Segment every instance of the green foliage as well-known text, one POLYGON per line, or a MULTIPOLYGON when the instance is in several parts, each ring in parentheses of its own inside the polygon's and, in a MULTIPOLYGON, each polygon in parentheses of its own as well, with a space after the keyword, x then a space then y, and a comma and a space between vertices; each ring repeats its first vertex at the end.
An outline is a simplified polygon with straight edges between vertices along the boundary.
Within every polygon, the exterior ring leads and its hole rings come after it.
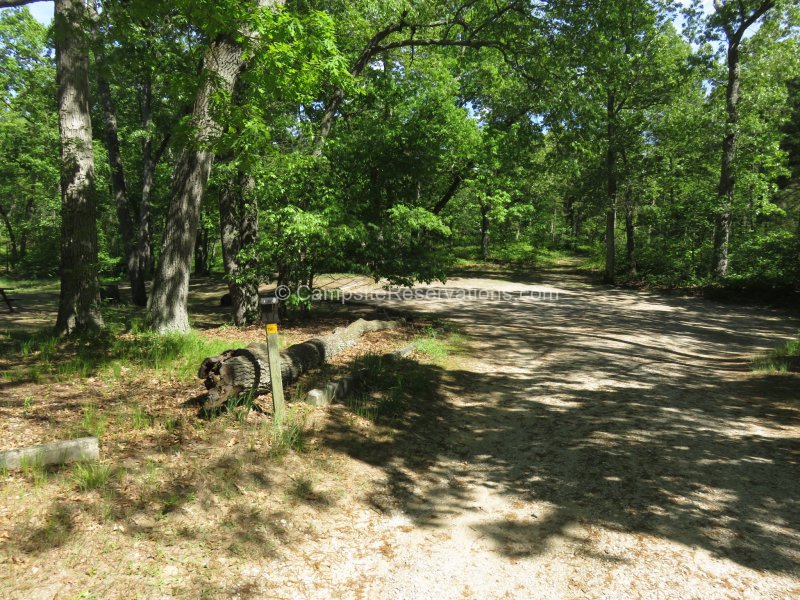
POLYGON ((445 242, 452 232, 438 217, 422 207, 411 207, 404 205, 397 205, 388 210, 385 226, 377 231, 375 235, 378 240, 377 260, 374 273, 376 277, 385 277, 393 284, 410 285, 415 281, 446 280, 448 268, 453 260, 445 242))
POLYGON ((53 58, 48 45, 46 28, 33 19, 26 7, 19 10, 4 10, 0 15, 0 123, 0 239, 7 250, 5 258, 16 274, 38 277, 53 276, 58 268, 60 218, 59 214, 58 123, 55 102, 55 72, 53 58))
MULTIPOLYGON (((760 2, 722 2, 716 14, 706 14, 707 4, 661 1, 541 3, 520 11, 515 3, 402 3, 393 1, 295 2, 259 9, 234 1, 104 3, 92 54, 105 56, 105 65, 92 64, 92 98, 98 202, 99 271, 105 275, 124 276, 124 246, 112 196, 102 108, 94 95, 101 66, 111 84, 131 212, 138 224, 146 154, 159 160, 149 201, 154 249, 160 246, 175 161, 194 134, 189 116, 201 76, 197 68, 212 41, 227 35, 242 46, 247 66, 232 94, 215 93, 210 101, 222 135, 208 147, 216 157, 208 193, 202 202, 201 228, 209 240, 210 262, 221 269, 219 196, 224 190, 253 181, 244 203, 249 214, 258 213, 258 240, 241 248, 228 281, 256 286, 276 273, 294 291, 289 306, 306 312, 311 305, 296 293, 322 272, 355 272, 405 285, 445 278, 456 260, 485 258, 523 265, 549 260, 547 253, 587 248, 593 259, 602 255, 605 216, 612 203, 618 213, 617 261, 627 276, 676 286, 709 282, 715 217, 719 212, 720 143, 725 131, 724 23, 736 21, 739 10, 754 11, 760 2), (632 222, 630 241, 623 226, 626 211, 632 222), (616 194, 609 192, 610 174, 617 183, 616 194)), ((800 132, 798 10, 790 1, 780 0, 748 32, 741 44, 741 91, 729 282, 738 285, 799 286, 800 132)), ((58 137, 52 40, 25 8, 0 13, 0 258, 13 276, 54 276, 58 269, 60 219, 58 137)), ((72 362, 42 350, 43 365, 27 376, 89 372, 123 358, 176 369, 176 346, 186 355, 198 351, 196 340, 151 339, 135 334, 139 350, 124 351, 109 340, 99 343, 111 360, 81 350, 72 362)))

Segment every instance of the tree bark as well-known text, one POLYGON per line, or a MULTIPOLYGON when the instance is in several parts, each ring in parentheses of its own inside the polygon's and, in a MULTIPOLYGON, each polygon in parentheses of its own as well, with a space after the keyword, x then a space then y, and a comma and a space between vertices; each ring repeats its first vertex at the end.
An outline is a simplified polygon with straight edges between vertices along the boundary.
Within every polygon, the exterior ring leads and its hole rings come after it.
POLYGON ((140 98, 140 111, 142 128, 149 133, 141 141, 142 167, 142 181, 137 240, 135 251, 135 268, 136 272, 132 289, 133 301, 137 306, 146 306, 147 302, 146 282, 152 258, 152 222, 151 199, 154 183, 156 167, 166 149, 169 137, 165 137, 154 156, 153 149, 153 137, 150 132, 153 126, 152 109, 152 89, 151 76, 149 72, 144 77, 140 98))
POLYGON ((209 273, 208 259, 209 253, 209 232, 205 225, 201 222, 198 228, 195 244, 194 259, 194 275, 199 276, 207 276, 209 273))
POLYGON ((729 244, 732 228, 732 213, 736 182, 734 166, 736 157, 738 137, 738 106, 740 94, 740 44, 748 28, 775 6, 774 0, 767 0, 759 4, 750 13, 745 13, 744 5, 740 3, 738 12, 738 23, 733 23, 726 19, 724 12, 725 5, 720 0, 714 0, 715 10, 722 20, 722 28, 726 34, 727 48, 726 127, 725 136, 722 143, 722 157, 718 195, 720 204, 715 220, 715 227, 713 243, 713 261, 712 268, 715 277, 721 278, 727 275, 729 264, 729 244))
POLYGON ((436 215, 440 214, 450 201, 453 198, 467 178, 469 173, 473 169, 475 165, 474 161, 469 161, 467 165, 465 173, 459 172, 454 173, 453 178, 451 183, 437 202, 432 211, 436 215))
POLYGON ((720 211, 715 218, 715 230, 713 248, 713 270, 716 277, 723 277, 727 275, 729 260, 729 243, 732 226, 732 208, 736 182, 734 168, 738 138, 738 109, 740 82, 739 41, 729 41, 727 55, 728 78, 726 92, 726 132, 722 145, 722 157, 720 179, 718 193, 720 201, 720 211))
POLYGON ((9 237, 10 247, 10 256, 9 258, 11 269, 14 269, 17 261, 19 257, 19 253, 15 233, 9 215, 10 211, 6 211, 0 203, 0 215, 3 219, 9 237))
POLYGON ((83 29, 86 17, 85 6, 81 0, 55 0, 55 31, 61 167, 61 209, 62 215, 60 272, 61 288, 56 330, 59 335, 101 328, 104 324, 99 308, 99 292, 97 276, 97 243, 95 179, 89 97, 87 32, 83 29))
MULTIPOLYGON (((221 36, 212 43, 205 56, 202 72, 203 79, 197 92, 191 120, 196 130, 194 143, 182 151, 175 167, 171 189, 171 197, 159 260, 148 305, 151 327, 158 332, 188 331, 190 327, 187 308, 190 268, 199 219, 201 201, 206 189, 214 157, 213 143, 220 135, 220 124, 216 122, 211 107, 212 95, 218 90, 227 95, 231 93, 244 63, 242 47, 228 36, 221 36)), ((276 6, 284 0, 258 0, 258 6, 276 6)))
POLYGON ((97 13, 91 4, 95 0, 90 0, 89 12, 94 22, 94 34, 98 42, 94 52, 97 71, 97 88, 104 119, 104 134, 110 169, 112 190, 114 195, 115 205, 126 262, 126 268, 132 291, 137 288, 137 267, 136 244, 133 221, 130 212, 127 186, 120 149, 116 109, 112 96, 106 70, 106 61, 97 13))
POLYGON ((629 278, 637 278, 637 265, 635 255, 635 235, 634 212, 634 206, 631 190, 626 188, 624 201, 625 205, 626 248, 626 259, 629 278))
MULTIPOLYGON (((204 359, 198 371, 198 378, 203 379, 208 392, 208 398, 204 404, 207 409, 221 406, 229 399, 245 394, 259 395, 271 392, 271 384, 269 372, 267 344, 262 342, 254 343, 243 349, 229 350, 217 356, 204 359)), ((311 339, 292 346, 280 353, 281 377, 284 387, 296 381, 298 377, 309 370, 320 366, 329 359, 355 344, 361 335, 367 332, 398 328, 401 322, 393 321, 368 321, 360 319, 348 326, 338 328, 330 335, 320 338, 311 339)))
POLYGON ((187 305, 188 297, 189 271, 199 222, 201 200, 206 190, 214 154, 209 145, 219 136, 219 127, 211 112, 211 98, 217 88, 217 82, 224 92, 230 93, 242 64, 242 51, 238 44, 227 38, 220 38, 211 45, 204 60, 203 79, 196 96, 192 119, 196 130, 196 139, 193 146, 185 148, 179 156, 173 175, 170 201, 159 261, 148 306, 152 328, 159 332, 178 331, 189 331, 189 325, 187 305))
POLYGON ((481 204, 481 255, 483 260, 487 260, 489 255, 489 226, 490 224, 488 216, 490 208, 488 204, 481 204))
POLYGON ((605 243, 606 241, 606 251, 604 281, 608 283, 614 283, 616 279, 616 247, 615 243, 616 215, 617 179, 616 166, 616 118, 615 97, 613 92, 609 91, 607 99, 607 143, 606 166, 607 201, 605 243))
POLYGON ((240 251, 256 244, 258 231, 258 211, 253 192, 255 182, 252 177, 240 172, 232 178, 228 185, 221 191, 219 196, 222 257, 232 303, 232 314, 234 322, 237 326, 243 326, 257 321, 259 316, 257 279, 253 273, 257 267, 257 259, 254 254, 251 259, 241 262, 240 251))

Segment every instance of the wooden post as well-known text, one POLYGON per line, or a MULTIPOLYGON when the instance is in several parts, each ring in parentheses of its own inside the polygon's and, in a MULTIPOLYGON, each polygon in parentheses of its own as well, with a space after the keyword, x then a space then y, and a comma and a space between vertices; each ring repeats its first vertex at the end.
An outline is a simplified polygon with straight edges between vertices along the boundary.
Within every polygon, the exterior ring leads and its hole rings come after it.
POLYGON ((271 390, 273 398, 274 421, 278 426, 282 426, 285 418, 285 402, 282 384, 278 337, 278 326, 275 322, 266 326, 271 390))
POLYGON ((281 371, 278 336, 279 306, 279 298, 271 297, 260 297, 262 320, 266 325, 266 332, 271 391, 273 398, 273 406, 274 422, 277 426, 282 427, 286 413, 281 371))

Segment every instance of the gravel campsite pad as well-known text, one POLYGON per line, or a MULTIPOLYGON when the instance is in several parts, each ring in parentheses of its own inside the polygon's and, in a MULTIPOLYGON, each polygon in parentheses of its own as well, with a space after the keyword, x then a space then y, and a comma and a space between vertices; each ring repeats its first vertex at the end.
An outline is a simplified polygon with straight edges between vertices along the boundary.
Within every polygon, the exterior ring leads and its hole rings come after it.
MULTIPOLYGON (((420 351, 402 364, 419 393, 397 417, 386 421, 365 419, 347 403, 308 411, 303 421, 308 437, 304 451, 273 457, 257 433, 269 417, 253 413, 238 421, 230 415, 199 423, 183 403, 195 390, 187 382, 164 388, 158 400, 182 421, 172 433, 154 426, 115 432, 112 418, 101 448, 108 461, 124 471, 104 491, 80 492, 59 472, 43 482, 22 474, 5 475, 0 493, 0 596, 11 598, 95 597, 394 598, 790 598, 800 597, 800 380, 796 374, 754 373, 750 368, 751 357, 792 337, 800 325, 797 318, 780 311, 594 286, 566 265, 524 282, 503 272, 475 273, 448 281, 447 289, 505 291, 512 298, 395 301, 395 307, 449 320, 461 333, 460 349, 435 357, 420 351), (516 292, 549 291, 539 299, 515 297, 516 292)), ((2 418, 25 418, 18 390, 3 386, 2 418)), ((103 394, 84 381, 85 394, 103 394)))

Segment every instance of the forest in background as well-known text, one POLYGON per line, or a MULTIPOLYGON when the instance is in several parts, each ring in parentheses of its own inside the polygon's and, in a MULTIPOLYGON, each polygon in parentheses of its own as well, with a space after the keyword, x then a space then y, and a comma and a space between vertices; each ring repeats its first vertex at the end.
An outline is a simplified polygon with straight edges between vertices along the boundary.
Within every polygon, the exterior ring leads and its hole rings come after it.
POLYGON ((296 287, 325 272, 359 272, 402 284, 443 278, 462 259, 528 260, 547 250, 585 251, 602 263, 607 282, 640 281, 672 286, 723 285, 797 289, 800 283, 800 11, 794 2, 751 0, 684 3, 638 0, 615 2, 472 0, 415 3, 392 1, 104 1, 58 0, 52 27, 41 25, 24 6, 0 12, 0 219, 0 262, 12 277, 62 277, 58 330, 63 333, 101 326, 98 278, 129 279, 135 304, 147 305, 154 330, 187 330, 186 300, 189 276, 221 271, 229 282, 236 325, 257 318, 257 286, 277 272, 278 282, 296 287))

